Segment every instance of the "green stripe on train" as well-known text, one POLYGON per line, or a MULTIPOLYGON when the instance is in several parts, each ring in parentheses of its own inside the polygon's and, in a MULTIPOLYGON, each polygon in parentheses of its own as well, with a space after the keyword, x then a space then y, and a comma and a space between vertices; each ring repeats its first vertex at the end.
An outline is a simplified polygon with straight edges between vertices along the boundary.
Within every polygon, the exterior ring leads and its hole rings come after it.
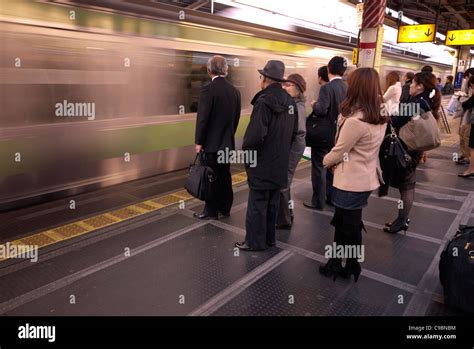
MULTIPOLYGON (((125 129, 108 130, 96 132, 86 135, 78 135, 64 144, 69 144, 68 155, 72 151, 76 150, 79 162, 85 163, 112 158, 123 157, 124 153, 137 154, 152 152, 173 148, 186 146, 194 144, 195 124, 194 120, 173 123, 154 125, 125 129)), ((0 141, 0 178, 52 166, 61 170, 63 149, 54 148, 54 143, 43 141, 40 137, 28 138, 0 141), (21 162, 15 162, 15 153, 21 153, 21 162)), ((236 135, 237 138, 242 138, 250 119, 247 115, 241 117, 236 135)), ((68 157, 68 163, 72 159, 68 157)))

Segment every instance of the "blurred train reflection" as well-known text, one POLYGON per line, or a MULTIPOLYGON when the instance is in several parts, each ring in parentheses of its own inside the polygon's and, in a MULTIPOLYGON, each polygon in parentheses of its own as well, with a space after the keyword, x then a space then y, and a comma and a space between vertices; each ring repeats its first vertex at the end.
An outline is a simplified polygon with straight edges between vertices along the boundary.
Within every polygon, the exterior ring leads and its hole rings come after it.
MULTIPOLYGON (((193 159, 194 121, 201 86, 208 81, 205 65, 211 54, 225 55, 229 62, 229 79, 242 93, 242 116, 237 138, 241 138, 248 122, 251 98, 258 89, 258 69, 269 59, 283 60, 287 66, 286 74, 299 73, 308 80, 308 101, 318 94, 316 70, 335 54, 351 57, 350 46, 346 50, 303 44, 282 43, 281 35, 276 32, 267 39, 253 37, 251 24, 245 34, 167 21, 152 21, 169 37, 122 33, 118 30, 107 30, 90 27, 75 27, 59 23, 49 26, 42 22, 16 20, 12 17, 0 24, 0 91, 2 110, 0 118, 0 209, 7 209, 11 207, 179 169, 186 167, 193 159), (58 112, 58 104, 63 105, 62 112, 58 112), (250 42, 254 48, 248 48, 250 42)), ((422 63, 409 59, 391 57, 385 61, 382 71, 398 69, 398 65, 415 68, 422 63)), ((143 28, 147 21, 139 18, 128 18, 136 28, 143 28)), ((451 67, 433 65, 440 76, 451 67)), ((96 15, 101 13, 93 10, 82 10, 96 15)), ((293 41, 299 42, 296 34, 293 41)))

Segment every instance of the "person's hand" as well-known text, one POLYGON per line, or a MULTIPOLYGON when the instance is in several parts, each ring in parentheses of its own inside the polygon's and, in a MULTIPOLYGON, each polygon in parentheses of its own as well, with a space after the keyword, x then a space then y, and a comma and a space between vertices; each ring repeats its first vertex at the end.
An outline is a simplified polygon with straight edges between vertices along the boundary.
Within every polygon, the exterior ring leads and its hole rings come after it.
POLYGON ((195 146, 195 150, 197 154, 200 153, 203 149, 202 145, 200 145, 196 144, 195 146))
POLYGON ((313 99, 311 102, 311 107, 315 108, 314 107, 315 102, 316 104, 316 100, 313 99))

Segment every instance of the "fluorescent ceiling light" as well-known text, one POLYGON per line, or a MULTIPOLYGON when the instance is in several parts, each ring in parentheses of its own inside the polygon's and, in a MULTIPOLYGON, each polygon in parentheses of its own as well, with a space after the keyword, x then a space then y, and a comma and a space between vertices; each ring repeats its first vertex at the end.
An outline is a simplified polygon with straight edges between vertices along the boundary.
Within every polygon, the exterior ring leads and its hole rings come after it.
MULTIPOLYGON (((220 12, 223 16, 276 28, 293 31, 295 26, 304 27, 313 30, 347 38, 357 37, 358 33, 355 6, 344 1, 336 0, 291 0, 291 7, 287 1, 251 0, 213 0, 231 7, 220 12)), ((397 44, 397 29, 384 25, 384 43, 391 47, 443 60, 450 59, 451 55, 446 51, 446 46, 429 43, 397 44)), ((385 12, 398 19, 398 12, 388 7, 385 12)), ((410 25, 419 23, 402 15, 402 21, 410 25)), ((445 35, 437 32, 435 36, 445 41, 445 35)), ((316 50, 309 55, 322 54, 316 50)))

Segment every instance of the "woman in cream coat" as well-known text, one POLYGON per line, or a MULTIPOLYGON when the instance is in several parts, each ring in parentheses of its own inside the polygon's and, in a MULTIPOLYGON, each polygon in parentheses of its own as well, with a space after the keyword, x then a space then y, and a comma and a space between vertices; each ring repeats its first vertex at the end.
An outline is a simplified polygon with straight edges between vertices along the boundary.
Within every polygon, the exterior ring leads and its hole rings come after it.
POLYGON ((335 253, 325 266, 321 266, 319 270, 324 275, 335 278, 339 276, 346 277, 354 276, 356 283, 361 271, 359 261, 364 260, 362 245, 362 209, 367 206, 368 199, 372 191, 379 187, 381 175, 378 160, 379 149, 384 138, 388 116, 381 112, 382 94, 377 71, 371 68, 359 68, 349 76, 347 97, 341 105, 341 113, 338 119, 338 127, 335 147, 323 158, 323 165, 334 171, 334 194, 331 199, 335 207, 335 213, 331 223, 335 228, 335 239, 336 249, 340 245, 344 246, 344 257, 348 259, 343 269, 341 256, 335 253), (357 251, 357 255, 345 253, 357 251))
POLYGON ((392 71, 387 74, 385 84, 386 82, 386 90, 383 96, 383 100, 390 115, 398 115, 400 98, 402 93, 402 87, 400 81, 399 75, 396 71, 392 71))

